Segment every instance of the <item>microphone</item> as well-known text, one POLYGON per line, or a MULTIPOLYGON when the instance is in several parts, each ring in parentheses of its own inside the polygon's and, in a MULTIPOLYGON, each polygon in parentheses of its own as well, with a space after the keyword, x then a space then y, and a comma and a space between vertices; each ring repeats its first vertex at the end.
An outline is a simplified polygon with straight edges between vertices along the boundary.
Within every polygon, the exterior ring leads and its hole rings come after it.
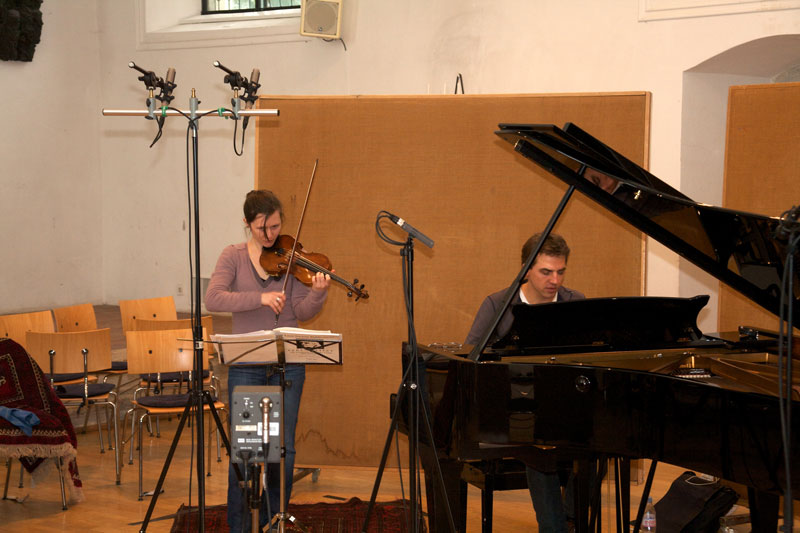
MULTIPOLYGON (((250 81, 248 83, 245 78, 245 94, 243 98, 246 102, 245 107, 246 110, 252 109, 257 98, 256 95, 257 91, 260 86, 258 82, 260 77, 260 70, 254 68, 251 73, 250 81)), ((244 117, 243 124, 243 131, 247 128, 250 116, 244 117)))
POLYGON ((166 83, 171 86, 172 85, 174 85, 174 81, 176 73, 175 69, 171 67, 169 67, 166 74, 165 79, 166 83))
POLYGON ((773 233, 776 238, 783 239, 789 238, 794 233, 800 230, 800 206, 793 206, 792 208, 781 214, 779 222, 773 233))
POLYGON ((255 98, 258 88, 260 88, 260 84, 258 83, 260 76, 260 69, 253 69, 251 73, 250 81, 247 85, 246 92, 249 97, 246 104, 246 109, 251 109, 255 102, 256 98, 255 98))
POLYGON ((243 79, 238 71, 233 71, 229 69, 223 65, 218 61, 214 61, 212 66, 219 68, 228 74, 224 79, 223 83, 229 83, 232 89, 241 88, 243 87, 243 79))
MULTIPOLYGON (((265 453, 268 453, 267 445, 269 444, 269 414, 272 407, 272 403, 269 397, 263 397, 259 403, 262 413, 262 442, 265 448, 265 453)), ((265 461, 268 458, 264 457, 265 461)))
POLYGON ((409 224, 403 219, 397 216, 387 212, 388 218, 406 232, 412 237, 417 239, 431 249, 434 245, 434 241, 409 224))
POLYGON ((161 86, 162 91, 159 97, 163 104, 168 106, 174 98, 172 93, 176 86, 174 82, 176 73, 175 68, 169 67, 165 76, 165 78, 161 86))
POLYGON ((138 66, 131 60, 128 64, 129 68, 134 69, 143 74, 143 75, 137 78, 140 81, 144 82, 144 83, 148 89, 155 89, 159 84, 162 80, 156 76, 156 74, 152 71, 148 71, 138 66))

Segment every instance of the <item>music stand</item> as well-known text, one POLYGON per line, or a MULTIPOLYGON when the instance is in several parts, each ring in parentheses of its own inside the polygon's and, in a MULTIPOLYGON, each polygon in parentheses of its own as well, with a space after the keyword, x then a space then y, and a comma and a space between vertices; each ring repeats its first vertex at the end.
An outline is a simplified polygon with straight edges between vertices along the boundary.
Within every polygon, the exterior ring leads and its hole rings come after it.
MULTIPOLYGON (((260 331, 247 334, 233 335, 214 335, 210 337, 217 346, 222 364, 264 365, 277 367, 280 378, 280 410, 279 419, 280 451, 280 482, 280 510, 273 517, 268 527, 272 531, 273 524, 277 525, 277 532, 284 533, 286 519, 291 520, 294 525, 302 530, 294 518, 287 514, 286 503, 285 484, 286 480, 285 461, 286 450, 285 445, 284 416, 285 407, 284 396, 286 387, 285 370, 286 363, 305 364, 342 364, 342 335, 324 331, 304 330, 300 328, 278 328, 271 331, 260 331)), ((257 508, 250 528, 255 526, 257 516, 257 508)), ((265 475, 262 491, 267 488, 265 475)))

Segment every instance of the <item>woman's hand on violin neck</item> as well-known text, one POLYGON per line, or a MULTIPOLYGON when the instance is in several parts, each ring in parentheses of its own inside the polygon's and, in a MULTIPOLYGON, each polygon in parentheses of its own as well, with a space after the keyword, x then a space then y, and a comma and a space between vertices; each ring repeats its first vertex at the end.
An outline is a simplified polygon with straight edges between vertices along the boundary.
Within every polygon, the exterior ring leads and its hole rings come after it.
POLYGON ((280 314, 283 308, 286 303, 286 297, 284 293, 280 292, 269 292, 261 294, 261 302, 263 306, 267 306, 271 308, 276 314, 280 314))
POLYGON ((324 291, 328 289, 330 285, 330 279, 331 279, 329 274, 324 274, 321 272, 317 272, 312 279, 312 290, 320 291, 324 291))

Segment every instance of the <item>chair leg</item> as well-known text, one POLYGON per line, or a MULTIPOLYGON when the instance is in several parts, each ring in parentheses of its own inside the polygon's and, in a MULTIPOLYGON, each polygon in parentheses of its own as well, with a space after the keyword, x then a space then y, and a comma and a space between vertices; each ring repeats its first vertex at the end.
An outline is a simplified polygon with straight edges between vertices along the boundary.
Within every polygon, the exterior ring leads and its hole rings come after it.
POLYGON ((143 419, 148 418, 148 414, 146 411, 139 419, 138 425, 139 431, 138 435, 139 457, 139 495, 138 500, 142 501, 144 496, 143 485, 143 449, 142 451, 143 444, 142 429, 143 419))
POLYGON ((3 500, 7 499, 8 490, 10 481, 11 474, 11 470, 12 458, 9 457, 6 461, 7 471, 4 487, 3 500))
POLYGON ((115 457, 116 484, 121 485, 121 463, 120 442, 118 430, 118 416, 116 403, 111 402, 107 402, 105 406, 106 410, 106 417, 109 433, 109 449, 111 449, 111 441, 110 426, 108 414, 108 409, 110 406, 113 417, 113 424, 114 444, 113 448, 115 457))
MULTIPOLYGON (((86 410, 84 418, 84 423, 83 425, 82 434, 86 434, 86 433, 88 426, 88 422, 91 408, 91 404, 90 404, 86 406, 86 410)), ((78 409, 80 410, 80 406, 78 409)))
POLYGON ((221 452, 220 437, 220 433, 219 428, 216 428, 216 433, 215 431, 216 438, 217 458, 217 462, 221 462, 221 452))
POLYGON ((24 486, 24 467, 23 469, 21 462, 20 464, 20 472, 18 488, 22 489, 24 486))
POLYGON ((135 433, 135 429, 136 413, 135 409, 132 409, 131 420, 131 426, 130 445, 129 460, 129 464, 133 464, 134 437, 135 433))
POLYGON ((213 422, 210 416, 205 416, 211 412, 205 411, 204 414, 206 421, 206 427, 208 427, 207 444, 207 453, 206 451, 207 459, 206 476, 209 477, 211 476, 211 439, 213 428, 209 425, 209 421, 213 422))
MULTIPOLYGON (((132 415, 133 408, 128 410, 125 414, 121 425, 122 427, 122 434, 119 440, 119 443, 121 447, 120 454, 120 458, 124 453, 124 446, 127 441, 125 437, 124 432, 128 415, 130 414, 132 415)), ((132 442, 133 436, 133 428, 132 430, 130 439, 131 441, 131 448, 133 444, 132 442)))
POLYGON ((62 510, 67 510, 67 506, 65 489, 63 469, 63 461, 62 457, 56 457, 56 464, 58 471, 61 492, 62 504, 62 510))
MULTIPOLYGON (((102 425, 100 419, 100 413, 98 408, 96 404, 89 404, 95 407, 94 411, 95 411, 98 432, 100 444, 100 454, 105 453, 105 448, 103 440, 103 430, 102 425)), ((87 419, 88 417, 89 407, 87 407, 87 419)))
MULTIPOLYGON (((111 427, 111 421, 109 415, 109 407, 107 404, 105 408, 106 420, 106 426, 108 442, 108 450, 115 449, 117 448, 112 448, 111 427)), ((114 401, 114 408, 113 410, 116 414, 116 398, 114 401)), ((115 421, 115 428, 116 426, 116 419, 115 421)))

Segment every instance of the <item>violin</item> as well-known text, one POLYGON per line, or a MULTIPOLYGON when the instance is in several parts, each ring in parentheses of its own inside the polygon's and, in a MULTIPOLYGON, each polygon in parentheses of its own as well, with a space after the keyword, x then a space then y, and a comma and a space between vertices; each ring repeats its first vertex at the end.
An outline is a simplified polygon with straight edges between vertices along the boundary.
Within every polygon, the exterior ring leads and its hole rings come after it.
POLYGON ((296 243, 294 238, 289 235, 279 235, 272 247, 263 249, 259 261, 261 266, 269 275, 277 277, 285 274, 291 262, 291 274, 306 285, 311 285, 314 274, 319 272, 329 275, 331 279, 345 286, 348 290, 348 296, 356 295, 356 301, 361 298, 365 299, 369 298, 368 292, 364 289, 364 284, 358 285, 358 279, 354 279, 352 284, 331 271, 333 265, 325 254, 304 251, 302 244, 296 243), (294 249, 294 258, 289 261, 294 249))

